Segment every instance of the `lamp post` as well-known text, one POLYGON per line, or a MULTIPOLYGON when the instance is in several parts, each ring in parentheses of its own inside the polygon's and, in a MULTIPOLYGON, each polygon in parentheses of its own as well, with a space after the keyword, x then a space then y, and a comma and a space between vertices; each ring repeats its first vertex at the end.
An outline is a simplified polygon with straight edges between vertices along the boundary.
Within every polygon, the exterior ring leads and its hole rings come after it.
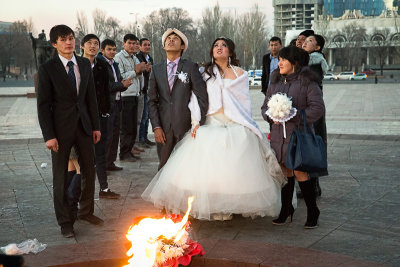
POLYGON ((137 37, 138 34, 138 29, 139 27, 137 17, 138 17, 138 13, 134 13, 132 12, 128 14, 133 15, 135 15, 135 29, 136 27, 135 33, 137 37))

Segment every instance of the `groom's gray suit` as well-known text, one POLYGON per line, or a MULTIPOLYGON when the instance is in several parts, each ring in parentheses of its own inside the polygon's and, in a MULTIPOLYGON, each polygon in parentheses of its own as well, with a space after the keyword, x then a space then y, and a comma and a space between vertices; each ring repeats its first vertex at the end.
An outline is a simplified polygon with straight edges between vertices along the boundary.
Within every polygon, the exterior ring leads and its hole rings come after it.
POLYGON ((157 128, 162 128, 166 137, 166 141, 164 145, 157 143, 157 150, 160 162, 159 169, 162 168, 167 161, 175 145, 183 138, 184 134, 191 129, 191 114, 188 106, 192 92, 196 95, 201 111, 201 124, 205 121, 205 117, 208 109, 208 96, 205 83, 199 71, 197 64, 185 59, 181 58, 178 64, 177 73, 186 73, 188 78, 186 83, 179 79, 176 74, 172 92, 170 89, 167 76, 167 60, 153 66, 149 83, 148 97, 149 97, 148 103, 149 115, 153 130, 157 128))

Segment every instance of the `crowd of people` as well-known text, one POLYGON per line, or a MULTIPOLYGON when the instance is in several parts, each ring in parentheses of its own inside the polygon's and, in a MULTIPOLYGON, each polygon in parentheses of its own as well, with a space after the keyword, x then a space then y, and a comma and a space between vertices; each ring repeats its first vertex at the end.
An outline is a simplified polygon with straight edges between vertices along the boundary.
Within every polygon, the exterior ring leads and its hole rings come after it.
POLYGON ((263 117, 270 125, 270 141, 261 131, 253 119, 249 91, 248 75, 240 66, 235 51, 235 44, 231 39, 224 37, 217 38, 210 47, 210 61, 200 68, 197 64, 182 57, 189 45, 187 37, 177 29, 168 29, 161 39, 167 58, 155 65, 150 55, 151 46, 149 40, 129 33, 124 36, 122 50, 117 54, 115 41, 108 39, 101 41, 95 34, 88 34, 81 41, 82 57, 74 53, 75 39, 73 30, 65 25, 57 25, 50 30, 50 40, 56 51, 53 58, 40 66, 38 73, 38 88, 37 101, 39 122, 47 148, 51 150, 53 174, 53 193, 55 214, 63 237, 74 237, 74 220, 83 220, 95 225, 103 225, 103 220, 94 215, 95 175, 100 185, 99 198, 116 199, 121 196, 109 188, 107 172, 123 170, 116 163, 119 150, 119 160, 132 162, 140 160, 140 153, 156 144, 159 160, 159 171, 142 194, 142 198, 152 202, 166 212, 186 212, 187 197, 195 196, 191 215, 195 218, 209 220, 231 220, 234 213, 252 217, 263 216, 279 217, 272 222, 280 225, 293 217, 296 201, 293 197, 296 177, 307 206, 307 220, 304 228, 315 228, 318 224, 319 210, 316 204, 316 198, 320 193, 318 177, 328 173, 309 173, 288 169, 285 165, 286 148, 299 119, 297 115, 286 123, 286 138, 282 137, 282 124, 266 116, 267 103, 272 94, 286 93, 297 109, 306 111, 306 120, 326 142, 325 111, 322 95, 322 76, 328 67, 322 53, 324 38, 308 30, 300 34, 295 45, 282 48, 281 40, 276 36, 269 40, 270 53, 263 57, 262 91, 265 95, 265 102, 261 108, 263 117), (156 143, 148 139, 149 120, 152 126, 156 143))

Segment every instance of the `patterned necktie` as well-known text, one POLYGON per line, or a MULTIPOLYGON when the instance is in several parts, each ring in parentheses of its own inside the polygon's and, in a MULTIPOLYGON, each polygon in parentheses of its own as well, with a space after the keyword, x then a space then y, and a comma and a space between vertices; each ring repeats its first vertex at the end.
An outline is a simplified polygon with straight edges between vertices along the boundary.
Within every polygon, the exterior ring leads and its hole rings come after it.
POLYGON ((68 77, 71 81, 73 85, 74 89, 76 89, 76 79, 74 71, 74 63, 71 61, 70 60, 67 64, 67 65, 69 68, 68 73, 68 77))
POLYGON ((168 81, 171 92, 173 87, 174 81, 175 75, 174 75, 173 71, 176 64, 175 62, 172 62, 168 63, 169 68, 168 77, 168 81))

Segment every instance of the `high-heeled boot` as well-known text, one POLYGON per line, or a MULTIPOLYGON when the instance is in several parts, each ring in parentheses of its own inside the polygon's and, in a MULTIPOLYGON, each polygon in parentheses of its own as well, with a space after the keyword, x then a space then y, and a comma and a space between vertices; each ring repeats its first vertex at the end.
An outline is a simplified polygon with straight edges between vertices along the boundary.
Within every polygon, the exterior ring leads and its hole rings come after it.
POLYGON ((320 212, 317 206, 316 201, 315 184, 310 180, 307 181, 299 182, 299 185, 303 194, 304 199, 307 207, 307 220, 303 228, 310 229, 318 227, 318 220, 320 213, 320 212))
POLYGON ((282 188, 281 195, 281 202, 282 204, 280 213, 277 219, 273 220, 272 223, 276 225, 281 225, 285 224, 286 220, 290 215, 290 222, 292 222, 293 212, 294 214, 294 209, 292 203, 294 188, 295 181, 294 180, 294 176, 292 177, 287 177, 288 181, 286 185, 282 188))

